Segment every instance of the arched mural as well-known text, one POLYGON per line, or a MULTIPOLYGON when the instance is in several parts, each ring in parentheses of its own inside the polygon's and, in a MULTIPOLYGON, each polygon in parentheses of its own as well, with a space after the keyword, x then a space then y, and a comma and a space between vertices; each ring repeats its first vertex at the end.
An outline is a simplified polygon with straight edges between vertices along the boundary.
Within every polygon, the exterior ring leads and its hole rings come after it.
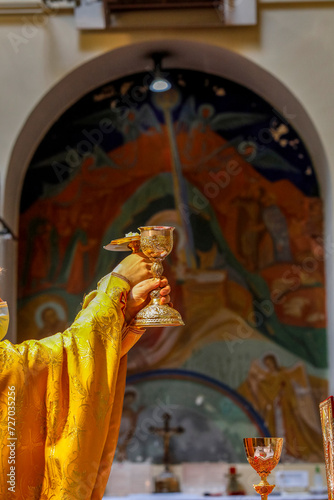
MULTIPOLYGON (((323 455, 317 404, 327 396, 326 316, 323 259, 323 227, 322 202, 312 160, 304 143, 287 119, 254 92, 235 82, 199 71, 168 69, 168 78, 174 83, 171 91, 157 94, 149 92, 147 73, 139 73, 109 83, 87 94, 63 114, 48 132, 31 161, 22 191, 20 222, 18 312, 19 341, 46 336, 61 331, 73 320, 84 294, 125 255, 104 251, 103 245, 144 224, 168 224, 176 226, 174 250, 163 265, 173 288, 173 302, 185 320, 186 327, 150 329, 129 355, 128 368, 130 376, 153 370, 180 369, 208 376, 227 387, 248 405, 270 434, 286 437, 285 460, 320 461, 323 455)), ((239 426, 230 431, 242 439, 244 426, 251 425, 246 413, 240 412, 239 426)), ((174 382, 165 404, 173 404, 173 393, 177 398, 178 384, 174 382)), ((148 400, 149 383, 137 390, 143 402, 148 400)), ((234 452, 225 458, 233 461, 244 460, 244 455, 234 452)), ((147 406, 139 401, 136 407, 148 412, 147 406)))

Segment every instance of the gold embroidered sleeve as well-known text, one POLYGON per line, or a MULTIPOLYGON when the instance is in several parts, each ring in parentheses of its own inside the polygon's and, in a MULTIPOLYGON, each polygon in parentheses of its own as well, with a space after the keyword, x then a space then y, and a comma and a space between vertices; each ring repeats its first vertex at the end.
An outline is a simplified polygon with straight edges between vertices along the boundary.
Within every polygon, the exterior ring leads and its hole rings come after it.
MULTIPOLYGON (((99 288, 85 297, 82 309, 71 326, 66 331, 40 341, 29 340, 15 346, 8 341, 0 342, 0 409, 6 409, 8 386, 15 386, 16 408, 16 473, 20 481, 16 499, 44 498, 91 499, 97 483, 102 490, 110 469, 120 417, 121 405, 125 380, 125 371, 120 379, 119 373, 124 312, 129 285, 121 277, 109 276, 101 282, 99 288), (120 393, 116 394, 116 385, 120 393)), ((6 467, 0 471, 0 491, 5 488, 8 471, 6 467)), ((0 411, 0 429, 6 430, 7 411, 0 411)), ((8 464, 10 449, 4 449, 3 463, 8 464)))

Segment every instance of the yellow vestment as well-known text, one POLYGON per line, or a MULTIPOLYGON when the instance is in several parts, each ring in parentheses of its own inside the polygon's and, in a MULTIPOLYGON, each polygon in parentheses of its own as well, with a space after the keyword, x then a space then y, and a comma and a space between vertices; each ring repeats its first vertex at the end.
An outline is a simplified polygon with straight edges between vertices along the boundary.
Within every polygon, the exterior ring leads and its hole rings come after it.
POLYGON ((0 344, 0 500, 96 500, 102 498, 109 475, 116 447, 121 416, 126 374, 126 353, 140 337, 144 330, 124 326, 124 312, 129 285, 125 280, 116 275, 109 275, 101 280, 96 290, 85 297, 82 309, 71 326, 66 331, 38 341, 32 339, 15 346, 5 339, 0 344), (14 482, 14 489, 9 489, 14 482))

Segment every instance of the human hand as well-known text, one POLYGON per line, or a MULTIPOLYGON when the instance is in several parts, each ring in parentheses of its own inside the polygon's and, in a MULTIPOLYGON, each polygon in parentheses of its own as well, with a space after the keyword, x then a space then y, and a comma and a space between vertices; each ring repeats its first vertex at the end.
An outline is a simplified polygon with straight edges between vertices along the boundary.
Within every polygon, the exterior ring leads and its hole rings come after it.
POLYGON ((129 293, 127 299, 127 303, 125 313, 125 319, 128 324, 135 316, 149 301, 149 294, 151 291, 160 287, 160 304, 170 304, 170 293, 171 289, 166 278, 159 279, 155 278, 150 278, 139 283, 132 288, 129 293))
POLYGON ((115 268, 113 272, 123 276, 129 281, 132 288, 139 283, 150 278, 152 276, 151 269, 152 263, 143 253, 139 252, 131 254, 121 261, 115 268))

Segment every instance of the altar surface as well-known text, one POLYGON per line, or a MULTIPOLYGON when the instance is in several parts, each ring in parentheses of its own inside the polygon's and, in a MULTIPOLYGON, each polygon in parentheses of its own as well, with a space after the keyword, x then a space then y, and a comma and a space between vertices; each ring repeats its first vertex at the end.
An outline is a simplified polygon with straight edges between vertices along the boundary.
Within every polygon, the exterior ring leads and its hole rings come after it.
MULTIPOLYGON (((223 496, 213 495, 209 496, 201 495, 196 495, 181 493, 165 493, 151 494, 134 494, 123 497, 117 497, 107 496, 103 497, 103 500, 202 500, 211 498, 215 498, 218 500, 231 500, 231 496, 223 496)), ((301 493, 296 494, 279 494, 271 495, 271 500, 328 500, 328 494, 301 493)), ((245 495, 243 496, 232 496, 236 500, 259 500, 261 495, 245 495)))

